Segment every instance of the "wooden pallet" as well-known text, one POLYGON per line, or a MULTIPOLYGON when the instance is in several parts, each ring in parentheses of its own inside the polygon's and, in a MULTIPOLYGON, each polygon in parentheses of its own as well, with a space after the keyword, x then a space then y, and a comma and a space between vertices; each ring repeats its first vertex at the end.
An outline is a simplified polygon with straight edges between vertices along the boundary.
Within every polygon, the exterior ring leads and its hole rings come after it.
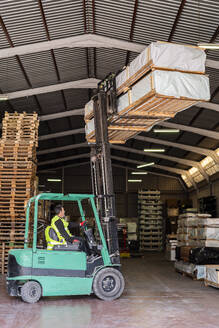
POLYGON ((10 249, 16 249, 23 248, 23 244, 25 244, 21 241, 17 241, 12 243, 6 242, 0 242, 0 266, 1 272, 2 274, 6 274, 7 272, 8 256, 8 253, 10 249))
POLYGON ((36 147, 32 145, 26 145, 14 144, 14 143, 10 145, 11 144, 2 145, 2 142, 0 145, 0 160, 9 161, 23 161, 32 160, 36 161, 36 147))
MULTIPOLYGON (((192 278, 192 280, 197 281, 198 279, 197 278, 195 274, 194 272, 194 274, 185 272, 176 268, 175 269, 176 272, 181 274, 182 276, 186 276, 192 278)), ((199 279, 199 280, 203 280, 204 279, 199 279)))

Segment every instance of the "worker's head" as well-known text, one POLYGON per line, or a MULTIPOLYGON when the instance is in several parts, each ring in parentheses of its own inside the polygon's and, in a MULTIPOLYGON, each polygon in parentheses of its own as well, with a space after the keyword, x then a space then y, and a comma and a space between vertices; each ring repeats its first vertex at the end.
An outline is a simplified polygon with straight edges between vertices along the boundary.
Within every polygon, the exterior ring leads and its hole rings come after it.
POLYGON ((65 212, 64 208, 60 203, 58 206, 57 204, 55 208, 54 211, 55 209, 55 214, 59 216, 60 217, 64 217, 65 216, 65 212))

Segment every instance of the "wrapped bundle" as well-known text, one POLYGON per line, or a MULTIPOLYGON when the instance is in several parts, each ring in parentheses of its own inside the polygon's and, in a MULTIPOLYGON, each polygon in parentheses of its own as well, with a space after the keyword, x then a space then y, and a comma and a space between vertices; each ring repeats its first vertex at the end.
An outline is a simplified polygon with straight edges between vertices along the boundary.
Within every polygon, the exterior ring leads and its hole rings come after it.
MULTIPOLYGON (((116 77, 117 107, 117 114, 108 114, 108 129, 109 141, 112 143, 125 143, 126 140, 141 132, 150 130, 153 126, 161 121, 174 117, 178 112, 188 108, 201 101, 207 101, 210 99, 209 80, 208 76, 204 75, 206 55, 204 51, 199 48, 190 46, 180 45, 169 43, 155 42, 148 47, 138 56, 116 77)), ((85 105, 85 121, 88 126, 93 117, 94 113, 94 104, 92 100, 85 105)), ((89 142, 95 142, 94 122, 88 127, 86 127, 86 137, 89 142)))
POLYGON ((156 69, 160 68, 168 70, 174 70, 186 72, 201 73, 205 73, 205 65, 206 55, 204 51, 198 47, 175 44, 171 43, 161 42, 153 42, 147 47, 142 51, 142 53, 135 58, 126 69, 119 74, 116 79, 116 82, 118 93, 121 93, 124 89, 128 87, 135 82, 151 69, 156 69))

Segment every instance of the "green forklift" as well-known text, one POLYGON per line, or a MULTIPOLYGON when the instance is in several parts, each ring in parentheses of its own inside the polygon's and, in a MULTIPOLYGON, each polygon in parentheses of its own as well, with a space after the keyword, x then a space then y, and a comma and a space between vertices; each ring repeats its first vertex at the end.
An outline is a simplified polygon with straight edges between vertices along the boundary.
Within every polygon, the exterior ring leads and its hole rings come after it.
POLYGON ((43 296, 84 295, 94 294, 99 298, 106 301, 114 300, 120 297, 124 289, 124 279, 120 271, 120 263, 118 263, 118 252, 114 254, 109 254, 107 245, 95 203, 95 196, 91 194, 67 194, 43 193, 30 199, 27 205, 24 247, 23 249, 13 249, 9 250, 7 281, 7 289, 10 296, 17 296, 27 303, 35 303, 43 296), (85 216, 82 201, 86 200, 90 203, 94 216, 99 237, 99 242, 96 242, 92 230, 87 228, 86 225, 83 229, 83 233, 89 252, 81 251, 78 243, 70 245, 54 246, 54 250, 48 250, 38 246, 37 239, 38 213, 38 200, 63 201, 76 202, 80 212, 81 220, 85 222, 85 216), (32 235, 31 239, 29 226, 31 205, 34 207, 34 213, 32 235))

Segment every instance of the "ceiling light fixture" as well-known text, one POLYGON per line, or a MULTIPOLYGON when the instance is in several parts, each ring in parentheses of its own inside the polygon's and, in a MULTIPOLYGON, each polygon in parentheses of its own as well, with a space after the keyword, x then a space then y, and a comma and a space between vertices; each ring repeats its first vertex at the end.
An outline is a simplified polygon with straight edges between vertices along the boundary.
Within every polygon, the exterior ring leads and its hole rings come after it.
POLYGON ((0 94, 0 101, 3 101, 8 100, 8 95, 4 94, 0 94))
POLYGON ((48 178, 47 181, 50 182, 61 182, 63 180, 59 179, 48 178))
POLYGON ((165 149, 153 149, 147 148, 149 149, 144 149, 144 152, 165 152, 165 149))
POLYGON ((154 129, 153 132, 158 133, 178 133, 181 131, 178 129, 154 129))
POLYGON ((134 182, 132 183, 137 182, 142 182, 142 180, 140 179, 129 179, 128 182, 134 182))
POLYGON ((143 168, 141 167, 151 166, 155 164, 154 162, 150 162, 152 163, 148 163, 137 166, 137 168, 143 168))
POLYGON ((203 49, 218 49, 219 51, 219 43, 198 43, 197 46, 203 49))
POLYGON ((147 172, 142 172, 138 171, 140 172, 131 172, 132 175, 146 175, 149 173, 147 172))

